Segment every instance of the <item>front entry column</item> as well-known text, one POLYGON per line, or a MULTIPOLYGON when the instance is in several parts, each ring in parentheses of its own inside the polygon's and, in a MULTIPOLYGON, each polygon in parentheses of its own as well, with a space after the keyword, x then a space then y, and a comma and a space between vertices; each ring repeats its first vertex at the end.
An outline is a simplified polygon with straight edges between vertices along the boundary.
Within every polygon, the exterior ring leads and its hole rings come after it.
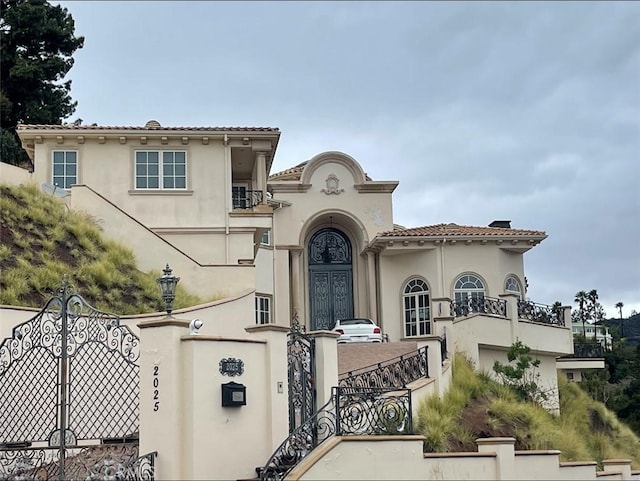
POLYGON ((299 319, 302 314, 300 300, 301 298, 300 291, 301 283, 300 268, 301 270, 300 262, 302 250, 293 248, 295 249, 290 249, 291 261, 291 292, 293 316, 297 314, 300 324, 304 325, 305 323, 299 319))
POLYGON ((366 251, 367 259, 367 282, 369 297, 369 316, 373 321, 377 323, 377 287, 375 271, 375 251, 366 251))

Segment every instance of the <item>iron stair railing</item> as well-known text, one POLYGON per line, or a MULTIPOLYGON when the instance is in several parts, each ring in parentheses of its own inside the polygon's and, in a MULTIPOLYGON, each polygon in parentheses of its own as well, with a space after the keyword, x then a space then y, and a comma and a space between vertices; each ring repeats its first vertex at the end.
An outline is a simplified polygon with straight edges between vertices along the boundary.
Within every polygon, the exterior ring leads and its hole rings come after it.
POLYGON ((278 481, 283 479, 305 458, 316 448, 333 436, 364 435, 390 435, 413 434, 413 427, 411 397, 411 389, 385 388, 333 387, 331 399, 304 423, 294 430, 276 450, 264 466, 256 470, 261 481, 278 481))

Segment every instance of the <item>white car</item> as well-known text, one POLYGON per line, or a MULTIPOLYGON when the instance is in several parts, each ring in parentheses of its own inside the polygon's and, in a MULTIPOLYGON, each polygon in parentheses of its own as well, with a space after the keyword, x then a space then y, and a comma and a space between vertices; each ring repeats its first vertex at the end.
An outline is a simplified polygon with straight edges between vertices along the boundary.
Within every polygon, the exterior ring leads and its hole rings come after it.
POLYGON ((363 342, 382 342, 382 335, 381 330, 371 319, 363 318, 352 318, 348 319, 338 319, 334 328, 333 331, 339 333, 338 343, 363 342))

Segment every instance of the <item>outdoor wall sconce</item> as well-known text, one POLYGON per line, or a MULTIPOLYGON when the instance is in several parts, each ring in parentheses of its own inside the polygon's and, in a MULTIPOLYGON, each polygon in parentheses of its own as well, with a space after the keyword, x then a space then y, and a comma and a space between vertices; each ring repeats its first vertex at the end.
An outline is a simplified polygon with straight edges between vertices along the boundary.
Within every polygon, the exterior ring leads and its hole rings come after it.
POLYGON ((163 275, 156 280, 160 286, 163 301, 165 302, 165 310, 169 316, 172 312, 177 284, 180 278, 172 275, 172 270, 167 263, 167 265, 163 271, 163 275))
POLYGON ((222 391, 222 407, 238 407, 246 405, 246 386, 242 384, 236 383, 232 381, 221 385, 222 391))

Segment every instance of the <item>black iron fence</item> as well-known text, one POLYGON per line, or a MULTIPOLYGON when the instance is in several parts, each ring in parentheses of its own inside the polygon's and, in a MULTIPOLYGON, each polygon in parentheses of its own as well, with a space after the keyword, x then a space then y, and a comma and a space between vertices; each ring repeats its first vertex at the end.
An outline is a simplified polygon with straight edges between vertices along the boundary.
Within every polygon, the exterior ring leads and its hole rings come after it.
POLYGON ((565 326, 564 311, 563 307, 538 304, 530 301, 518 300, 518 318, 524 320, 539 323, 561 326, 565 326))
POLYGON ((365 435, 404 435, 413 433, 411 397, 411 389, 340 387, 334 387, 330 401, 319 409, 316 414, 294 430, 285 441, 281 444, 263 467, 256 469, 262 481, 283 480, 290 471, 317 447, 332 436, 365 435))
POLYGON ((506 300, 482 296, 484 297, 470 297, 460 300, 455 300, 450 302, 450 315, 454 317, 463 317, 473 313, 490 314, 505 317, 506 315, 506 300))
POLYGON ((572 357, 587 358, 598 358, 603 357, 604 353, 604 349, 602 345, 597 342, 574 342, 574 353, 572 357))
POLYGON ((408 384, 419 379, 428 377, 428 350, 426 346, 414 352, 355 370, 340 374, 339 379, 339 387, 364 388, 375 388, 404 387, 408 384))
MULTIPOLYGON (((101 480, 119 481, 124 480, 141 480, 150 481, 154 479, 154 460, 158 453, 154 452, 138 457, 138 444, 120 444, 118 445, 107 445, 89 446, 75 449, 71 448, 65 451, 65 479, 94 481, 101 480)), ((57 447, 45 447, 41 448, 14 448, 0 451, 0 480, 7 481, 30 480, 47 481, 59 478, 60 452, 57 447)))

